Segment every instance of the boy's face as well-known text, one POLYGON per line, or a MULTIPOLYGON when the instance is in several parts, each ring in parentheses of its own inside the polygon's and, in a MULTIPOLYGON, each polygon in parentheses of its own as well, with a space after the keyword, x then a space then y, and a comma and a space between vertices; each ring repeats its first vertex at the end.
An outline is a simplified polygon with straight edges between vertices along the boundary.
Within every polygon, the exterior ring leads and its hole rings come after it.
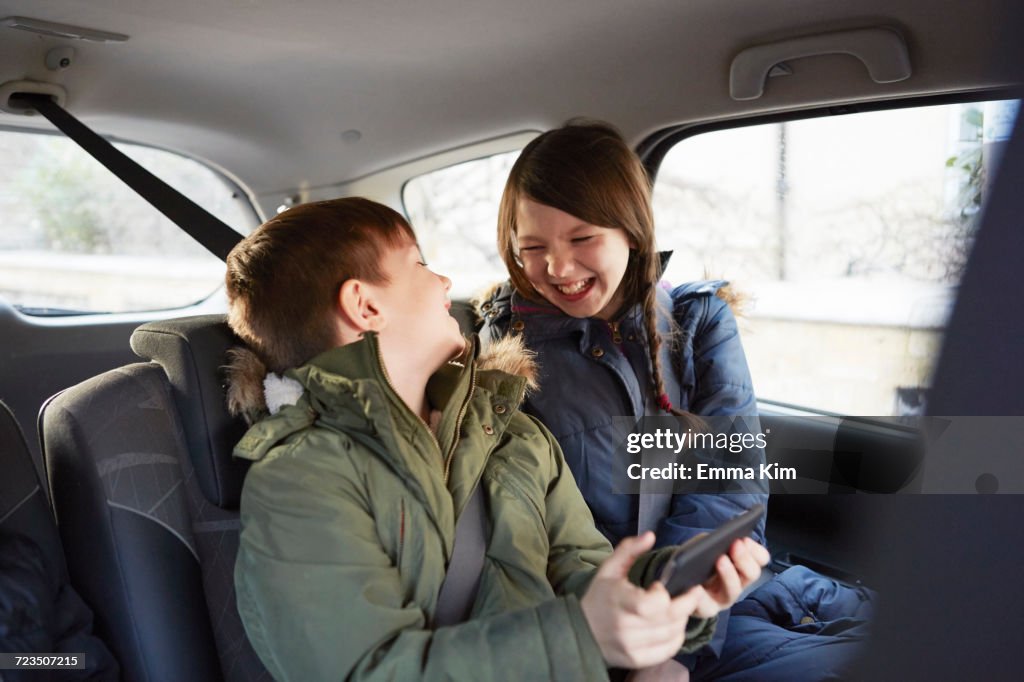
POLYGON ((447 296, 452 282, 448 278, 433 272, 423 262, 418 247, 411 239, 386 251, 381 266, 389 282, 374 286, 384 322, 380 335, 382 347, 400 353, 410 359, 418 358, 427 363, 434 363, 430 369, 438 367, 462 350, 465 342, 456 319, 448 313, 451 303, 447 296))

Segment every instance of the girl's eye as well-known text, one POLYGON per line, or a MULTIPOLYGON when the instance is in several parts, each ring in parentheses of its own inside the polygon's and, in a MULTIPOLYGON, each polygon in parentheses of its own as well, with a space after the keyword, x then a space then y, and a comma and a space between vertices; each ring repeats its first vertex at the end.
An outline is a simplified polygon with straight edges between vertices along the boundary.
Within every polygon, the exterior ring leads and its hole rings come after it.
POLYGON ((571 241, 574 243, 581 243, 586 242, 592 239, 594 235, 587 235, 589 236, 584 236, 573 238, 571 241))
POLYGON ((428 267, 426 262, 421 261, 417 261, 418 265, 425 267, 428 267))
POLYGON ((537 245, 537 246, 520 247, 519 251, 522 252, 538 251, 542 249, 542 246, 537 245))

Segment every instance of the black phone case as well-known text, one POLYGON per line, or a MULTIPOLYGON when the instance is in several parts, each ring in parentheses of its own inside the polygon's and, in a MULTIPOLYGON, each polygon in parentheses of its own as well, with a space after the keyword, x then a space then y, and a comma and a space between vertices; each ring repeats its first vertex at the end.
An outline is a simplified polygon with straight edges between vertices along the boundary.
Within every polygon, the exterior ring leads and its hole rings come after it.
POLYGON ((693 539, 678 548, 670 557, 662 570, 659 580, 664 583, 668 592, 674 597, 709 579, 715 573, 715 564, 719 556, 726 553, 733 542, 737 539, 749 536, 759 521, 764 511, 764 506, 759 504, 729 520, 710 533, 693 539))

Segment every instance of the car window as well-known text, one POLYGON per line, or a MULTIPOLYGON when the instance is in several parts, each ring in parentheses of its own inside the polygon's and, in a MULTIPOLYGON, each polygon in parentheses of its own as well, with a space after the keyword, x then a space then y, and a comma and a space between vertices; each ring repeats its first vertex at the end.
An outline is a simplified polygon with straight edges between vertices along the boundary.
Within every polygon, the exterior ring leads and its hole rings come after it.
POLYGON ((674 284, 704 278, 724 278, 748 300, 740 327, 758 398, 846 414, 877 415, 921 413, 944 329, 972 241, 996 157, 1010 131, 1019 101, 947 105, 851 114, 714 131, 683 139, 665 155, 654 184, 654 206, 661 247, 675 250, 665 277, 674 284))
POLYGON ((498 208, 504 185, 512 166, 519 154, 518 149, 454 165, 417 176, 405 183, 402 196, 405 209, 418 237, 424 257, 435 272, 449 276, 453 282, 451 294, 453 298, 470 298, 492 283, 503 280, 508 276, 498 253, 496 242, 498 208))
MULTIPOLYGON (((223 281, 224 263, 208 252, 71 141, 59 136, 15 131, 0 131, 0 153, 6 161, 0 171, 0 210, 5 217, 0 226, 0 297, 27 314, 62 314, 70 312, 119 312, 175 308, 192 304, 210 295, 223 281)), ((217 173, 195 161, 166 151, 119 142, 115 146, 241 233, 251 230, 257 220, 247 197, 217 173)))

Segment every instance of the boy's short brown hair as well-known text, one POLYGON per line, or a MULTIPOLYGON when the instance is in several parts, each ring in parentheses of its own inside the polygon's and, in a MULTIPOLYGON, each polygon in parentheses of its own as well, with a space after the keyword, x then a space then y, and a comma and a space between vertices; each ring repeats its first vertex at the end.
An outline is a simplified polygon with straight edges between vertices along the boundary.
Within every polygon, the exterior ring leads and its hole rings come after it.
POLYGON ((388 281, 380 266, 385 250, 416 239, 411 227, 402 215, 388 207, 364 198, 352 197, 303 204, 292 208, 268 220, 232 249, 227 258, 226 289, 229 303, 228 322, 232 329, 254 350, 270 371, 280 373, 290 368, 299 366, 337 344, 335 314, 340 286, 351 278, 377 284, 388 281))

